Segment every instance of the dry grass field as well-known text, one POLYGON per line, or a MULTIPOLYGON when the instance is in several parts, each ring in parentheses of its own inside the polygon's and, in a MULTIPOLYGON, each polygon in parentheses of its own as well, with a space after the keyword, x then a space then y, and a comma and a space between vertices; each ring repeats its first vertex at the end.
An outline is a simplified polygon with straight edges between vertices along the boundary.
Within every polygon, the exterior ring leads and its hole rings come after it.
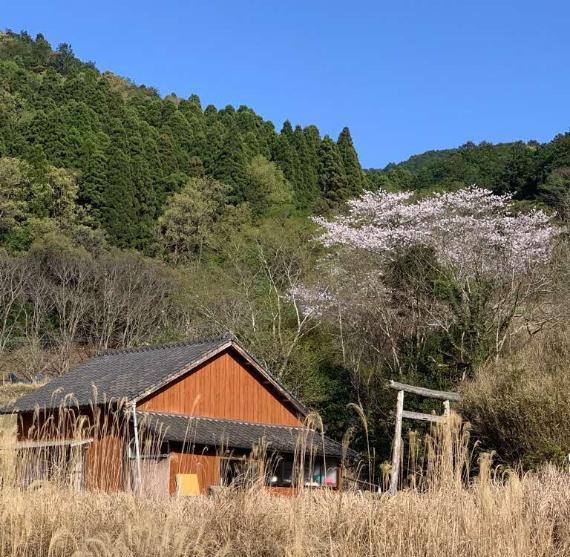
POLYGON ((70 555, 117 556, 351 556, 430 557, 463 556, 492 557, 557 556, 570 555, 570 476, 547 468, 539 473, 524 476, 510 475, 496 482, 488 478, 476 482, 468 489, 445 487, 423 493, 404 491, 395 496, 364 494, 307 493, 295 498, 272 497, 261 491, 223 493, 217 497, 154 501, 137 498, 130 494, 98 494, 46 488, 34 491, 0 490, 0 553, 4 556, 65 556, 70 555))
MULTIPOLYGON (((6 385, 0 385, 0 407, 37 388, 37 385, 21 384, 8 384, 6 385)), ((0 415, 0 444, 6 442, 6 440, 14 434, 16 422, 15 417, 10 415, 0 415)))
POLYGON ((497 475, 485 453, 479 458, 477 475, 470 473, 471 453, 468 428, 453 418, 426 438, 423 451, 428 457, 416 466, 419 476, 395 496, 366 492, 305 491, 299 496, 291 498, 272 496, 255 485, 248 490, 223 489, 211 497, 152 499, 128 493, 109 494, 74 490, 49 484, 23 490, 6 480, 0 491, 0 555, 24 557, 102 556, 258 556, 309 557, 313 556, 436 557, 545 557, 570 556, 570 474, 550 466, 524 475, 506 472, 497 475))
POLYGON ((12 384, 0 385, 0 406, 10 402, 37 388, 40 385, 36 384, 23 384, 12 384))

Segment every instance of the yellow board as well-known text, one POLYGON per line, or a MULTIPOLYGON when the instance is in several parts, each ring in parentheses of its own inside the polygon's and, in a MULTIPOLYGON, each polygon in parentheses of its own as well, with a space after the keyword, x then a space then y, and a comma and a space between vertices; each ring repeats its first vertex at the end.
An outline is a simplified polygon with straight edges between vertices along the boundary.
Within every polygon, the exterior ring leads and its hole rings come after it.
POLYGON ((176 492, 178 496, 196 496, 200 494, 199 483, 197 474, 176 474, 176 492))

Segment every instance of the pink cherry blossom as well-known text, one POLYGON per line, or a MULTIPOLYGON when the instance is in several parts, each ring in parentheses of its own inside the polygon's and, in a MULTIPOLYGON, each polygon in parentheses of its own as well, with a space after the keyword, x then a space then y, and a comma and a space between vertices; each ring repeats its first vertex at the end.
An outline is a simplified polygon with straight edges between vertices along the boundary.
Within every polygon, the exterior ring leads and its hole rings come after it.
POLYGON ((319 218, 313 219, 325 229, 320 241, 329 246, 345 246, 352 249, 368 250, 388 259, 403 248, 414 246, 425 246, 433 249, 439 262, 454 269, 458 277, 489 276, 497 277, 524 274, 549 260, 559 229, 553 225, 549 216, 541 210, 513 214, 511 196, 494 194, 488 190, 475 186, 454 192, 438 193, 422 198, 416 198, 410 192, 390 193, 385 191, 367 192, 361 197, 348 202, 348 213, 331 219, 319 218))

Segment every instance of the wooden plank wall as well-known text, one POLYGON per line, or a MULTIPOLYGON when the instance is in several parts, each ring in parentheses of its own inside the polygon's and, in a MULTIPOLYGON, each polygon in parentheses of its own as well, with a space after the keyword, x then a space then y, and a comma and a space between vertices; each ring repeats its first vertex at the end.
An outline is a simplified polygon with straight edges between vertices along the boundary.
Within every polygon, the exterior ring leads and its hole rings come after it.
POLYGON ((216 357, 177 381, 154 394, 137 406, 139 410, 168 412, 191 415, 233 419, 254 422, 289 425, 295 426, 300 424, 298 417, 265 386, 261 383, 260 379, 235 357, 227 352, 216 357))
POLYGON ((125 464, 125 449, 123 439, 116 435, 107 435, 93 441, 89 446, 87 450, 85 462, 85 485, 86 489, 100 490, 108 492, 117 491, 124 489, 126 485, 125 464))
POLYGON ((216 486, 220 485, 220 458, 214 454, 199 454, 172 452, 170 456, 170 494, 176 493, 176 474, 197 474, 201 493, 206 494, 209 486, 216 486))
MULTIPOLYGON (((100 411, 95 415, 88 409, 81 416, 83 420, 83 434, 79 437, 95 439, 86 447, 84 474, 84 484, 87 489, 110 491, 118 491, 127 487, 128 481, 126 472, 125 455, 126 422, 122 416, 117 418, 100 411)), ((80 429, 76 426, 78 418, 77 411, 70 411, 68 417, 63 420, 56 410, 53 414, 48 412, 35 416, 31 413, 21 414, 18 421, 18 441, 44 441, 70 439, 77 439, 80 429)))
POLYGON ((265 489, 273 495, 284 496, 292 496, 296 495, 300 492, 297 488, 284 486, 266 486, 265 489))
POLYGON ((34 426, 34 417, 32 413, 23 414, 17 415, 17 437, 18 441, 23 441, 29 439, 33 439, 33 434, 31 430, 34 426))

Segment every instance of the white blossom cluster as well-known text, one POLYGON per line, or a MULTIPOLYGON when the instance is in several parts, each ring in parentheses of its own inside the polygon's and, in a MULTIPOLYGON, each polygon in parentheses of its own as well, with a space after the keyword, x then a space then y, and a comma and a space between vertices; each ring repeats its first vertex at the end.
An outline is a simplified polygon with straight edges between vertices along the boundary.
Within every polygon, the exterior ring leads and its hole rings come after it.
POLYGON ((414 199, 412 193, 367 192, 360 198, 350 201, 348 213, 329 220, 322 218, 313 219, 326 230, 320 239, 327 246, 342 245, 352 248, 366 250, 388 257, 405 247, 420 246, 431 247, 440 263, 453 266, 458 274, 466 277, 476 275, 518 274, 527 272, 534 266, 548 261, 559 229, 552 224, 549 216, 540 210, 517 214, 511 213, 511 198, 507 195, 495 195, 490 191, 475 186, 454 192, 437 193, 425 198, 414 199))
POLYGON ((295 303, 298 303, 302 313, 314 317, 322 317, 323 310, 335 304, 336 300, 332 294, 324 288, 311 288, 301 284, 297 284, 290 289, 289 294, 289 299, 295 303))

